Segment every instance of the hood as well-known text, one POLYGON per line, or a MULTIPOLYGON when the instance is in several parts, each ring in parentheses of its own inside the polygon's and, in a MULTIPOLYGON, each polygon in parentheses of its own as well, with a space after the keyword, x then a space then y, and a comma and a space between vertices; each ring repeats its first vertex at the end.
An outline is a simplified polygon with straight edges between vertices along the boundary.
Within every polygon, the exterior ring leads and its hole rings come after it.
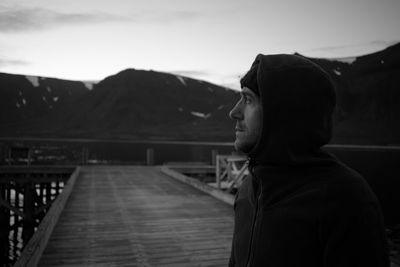
POLYGON ((332 115, 336 102, 336 97, 333 82, 327 73, 320 67, 311 61, 300 56, 279 54, 280 55, 265 55, 259 54, 250 68, 257 68, 257 79, 259 95, 261 99, 263 110, 263 119, 262 132, 258 141, 255 146, 249 154, 250 163, 277 166, 295 166, 314 165, 332 160, 331 156, 319 148, 330 141, 332 130, 332 115))

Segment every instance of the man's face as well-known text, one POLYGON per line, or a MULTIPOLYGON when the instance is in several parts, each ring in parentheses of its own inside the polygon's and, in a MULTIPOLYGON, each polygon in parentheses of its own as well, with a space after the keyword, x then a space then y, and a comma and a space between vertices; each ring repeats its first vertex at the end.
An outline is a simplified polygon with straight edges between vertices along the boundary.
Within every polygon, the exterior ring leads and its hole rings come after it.
POLYGON ((235 146, 236 150, 240 151, 244 153, 249 153, 256 144, 261 134, 262 124, 262 106, 260 98, 252 91, 246 87, 242 87, 241 98, 230 112, 229 114, 230 118, 236 120, 236 124, 235 131, 236 135, 235 146))

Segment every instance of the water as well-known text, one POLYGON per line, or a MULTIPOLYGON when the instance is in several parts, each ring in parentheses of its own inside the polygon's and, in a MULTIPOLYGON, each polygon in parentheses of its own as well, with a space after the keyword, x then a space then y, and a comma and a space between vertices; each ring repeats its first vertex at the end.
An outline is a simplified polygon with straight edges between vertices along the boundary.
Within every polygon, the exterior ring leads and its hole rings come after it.
POLYGON ((217 150, 221 154, 230 154, 234 151, 232 143, 214 142, 190 142, 168 141, 134 141, 75 139, 21 139, 3 140, 3 145, 10 146, 30 147, 33 164, 80 164, 85 156, 90 163, 101 164, 142 164, 146 163, 146 149, 152 149, 154 153, 154 164, 162 164, 166 162, 200 162, 211 163, 212 159, 212 150, 217 150))
MULTIPOLYGON (((5 174, 3 173, 1 178, 0 189, 2 193, 2 197, 12 208, 6 210, 2 210, 1 219, 3 229, 0 229, 2 246, 1 251, 5 254, 0 255, 0 266, 11 266, 20 256, 24 247, 31 236, 32 233, 36 231, 41 220, 50 208, 45 206, 55 199, 62 190, 64 183, 63 181, 41 183, 41 179, 37 179, 37 174, 31 177, 31 179, 25 183, 20 180, 17 184, 18 176, 13 177, 12 174, 5 174), (32 221, 33 225, 29 226, 25 226, 25 218, 20 214, 29 212, 31 215, 33 211, 30 207, 24 207, 26 201, 25 195, 30 188, 24 186, 31 183, 35 184, 32 189, 36 193, 34 210, 35 214, 32 221), (37 213, 39 208, 41 212, 37 213)), ((55 177, 56 181, 60 179, 60 177, 55 177)))
MULTIPOLYGON (((233 143, 225 142, 200 142, 164 141, 116 140, 76 139, 32 139, 0 139, 4 146, 13 146, 18 145, 32 148, 33 154, 32 164, 82 164, 82 160, 86 157, 89 164, 146 164, 146 151, 149 147, 154 150, 154 164, 162 164, 170 162, 202 162, 208 164, 212 163, 213 150, 225 155, 234 152, 233 143)), ((400 202, 400 178, 400 169, 399 165, 400 153, 400 147, 357 146, 345 145, 331 145, 326 148, 345 163, 359 172, 364 176, 376 194, 381 202, 387 224, 400 223, 400 214, 397 210, 400 202)))

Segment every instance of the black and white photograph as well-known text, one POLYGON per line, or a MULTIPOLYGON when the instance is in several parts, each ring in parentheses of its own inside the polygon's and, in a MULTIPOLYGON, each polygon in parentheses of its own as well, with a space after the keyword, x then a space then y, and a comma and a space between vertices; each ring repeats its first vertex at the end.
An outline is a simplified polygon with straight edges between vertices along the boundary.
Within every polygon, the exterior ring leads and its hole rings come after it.
POLYGON ((400 267, 400 0, 394 0, 245 0, 79 0, 0 0, 0 267, 153 266, 178 267, 400 267))

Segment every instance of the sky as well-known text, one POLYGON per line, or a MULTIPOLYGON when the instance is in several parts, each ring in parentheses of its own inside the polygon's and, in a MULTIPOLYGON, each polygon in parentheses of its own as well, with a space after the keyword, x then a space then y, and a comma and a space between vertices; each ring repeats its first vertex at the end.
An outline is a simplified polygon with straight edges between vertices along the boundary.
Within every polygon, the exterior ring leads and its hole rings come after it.
POLYGON ((337 58, 357 56, 381 50, 400 41, 400 0, 200 0, 75 0, 0 0, 0 72, 11 73, 87 81, 97 81, 128 68, 161 71, 199 79, 232 88, 238 88, 240 78, 249 68, 257 54, 298 53, 311 57, 337 58))

